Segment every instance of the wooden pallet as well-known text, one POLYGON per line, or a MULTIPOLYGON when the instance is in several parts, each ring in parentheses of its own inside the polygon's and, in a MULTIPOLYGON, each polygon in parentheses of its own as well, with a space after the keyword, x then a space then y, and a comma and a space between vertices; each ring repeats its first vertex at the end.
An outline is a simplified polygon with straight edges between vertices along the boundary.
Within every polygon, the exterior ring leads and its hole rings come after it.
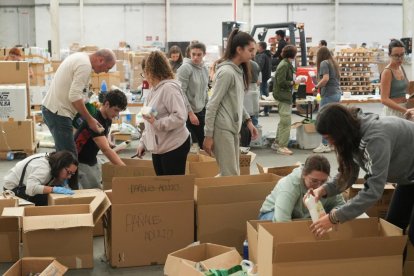
POLYGON ((20 158, 14 158, 17 159, 23 159, 27 157, 36 153, 39 146, 39 141, 37 141, 32 144, 32 148, 30 149, 13 149, 9 151, 0 151, 0 156, 6 156, 8 152, 12 152, 15 156, 20 158))

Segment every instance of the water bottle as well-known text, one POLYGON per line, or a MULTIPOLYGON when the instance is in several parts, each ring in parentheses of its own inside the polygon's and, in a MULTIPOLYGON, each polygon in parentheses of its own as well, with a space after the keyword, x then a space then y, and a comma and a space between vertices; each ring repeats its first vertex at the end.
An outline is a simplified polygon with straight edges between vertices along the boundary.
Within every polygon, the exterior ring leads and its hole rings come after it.
POLYGON ((308 209, 311 216, 313 222, 315 222, 325 215, 326 215, 326 213, 322 204, 320 200, 316 201, 314 196, 310 194, 309 194, 305 200, 305 204, 308 209))
POLYGON ((141 101, 144 101, 149 93, 149 85, 148 81, 144 79, 142 83, 141 101))
POLYGON ((0 159, 2 160, 6 160, 10 161, 14 160, 14 153, 10 151, 8 152, 1 152, 0 155, 0 159))
POLYGON ((317 102, 320 102, 321 101, 321 97, 320 93, 317 93, 316 98, 317 102))
POLYGON ((125 141, 118 145, 114 148, 112 149, 116 152, 126 149, 129 145, 130 143, 129 139, 128 141, 125 141))
POLYGON ((380 90, 378 86, 375 88, 375 96, 379 96, 380 92, 380 90))
POLYGON ((248 241, 246 240, 244 240, 243 245, 243 258, 244 260, 248 260, 249 258, 248 245, 248 241))
POLYGON ((101 92, 103 93, 107 92, 107 85, 105 80, 102 80, 101 85, 101 92))

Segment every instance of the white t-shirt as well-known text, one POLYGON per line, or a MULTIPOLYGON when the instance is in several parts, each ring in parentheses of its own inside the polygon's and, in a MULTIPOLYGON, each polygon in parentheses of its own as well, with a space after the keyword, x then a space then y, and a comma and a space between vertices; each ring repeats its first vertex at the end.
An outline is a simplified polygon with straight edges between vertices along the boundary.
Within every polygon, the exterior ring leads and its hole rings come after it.
POLYGON ((59 67, 55 74, 48 91, 43 101, 42 105, 44 106, 52 112, 62 116, 69 117, 73 119, 77 111, 72 103, 76 101, 84 98, 83 90, 88 86, 92 69, 92 66, 88 54, 83 52, 79 53, 75 53, 66 58, 59 67))

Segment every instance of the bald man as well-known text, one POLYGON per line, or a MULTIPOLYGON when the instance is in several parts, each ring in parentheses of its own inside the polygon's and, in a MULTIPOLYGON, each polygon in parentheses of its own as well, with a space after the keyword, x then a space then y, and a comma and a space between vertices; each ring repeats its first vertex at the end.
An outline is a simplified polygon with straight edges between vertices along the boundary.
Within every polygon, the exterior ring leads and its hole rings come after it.
POLYGON ((90 115, 85 106, 84 99, 86 95, 84 95, 84 89, 88 88, 90 77, 92 70, 96 73, 107 72, 115 65, 116 58, 113 52, 108 49, 102 49, 90 54, 82 52, 75 53, 66 58, 58 68, 42 104, 42 112, 44 121, 49 128, 54 139, 56 151, 67 150, 72 152, 77 156, 76 148, 73 138, 72 120, 78 112, 87 123, 90 129, 97 133, 101 132, 101 127, 97 120, 90 115))

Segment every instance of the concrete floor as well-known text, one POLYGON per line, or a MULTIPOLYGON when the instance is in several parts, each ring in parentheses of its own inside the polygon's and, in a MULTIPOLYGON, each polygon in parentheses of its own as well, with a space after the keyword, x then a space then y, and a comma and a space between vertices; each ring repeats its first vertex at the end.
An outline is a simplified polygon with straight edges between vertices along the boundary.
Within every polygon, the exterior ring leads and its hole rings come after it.
MULTIPOLYGON (((163 275, 163 265, 155 266, 125 268, 113 269, 105 261, 103 236, 94 238, 94 269, 71 270, 65 275, 144 275, 148 276, 163 275)), ((281 166, 290 165, 298 162, 304 162, 305 160, 312 151, 308 150, 293 149, 294 155, 288 156, 278 155, 268 147, 264 148, 252 148, 251 150, 258 155, 251 166, 251 174, 257 174, 258 172, 256 165, 257 162, 264 166, 281 166)), ((279 117, 277 113, 271 113, 269 117, 259 117, 259 123, 263 128, 263 134, 276 130, 279 117)), ((17 161, 0 161, 0 190, 2 190, 3 183, 2 179, 9 169, 13 167, 17 161)), ((381 104, 361 104, 360 106, 365 112, 381 113, 381 104)), ((335 153, 331 152, 325 154, 331 164, 331 177, 337 172, 337 163, 335 153)), ((131 148, 125 150, 120 156, 129 157, 135 152, 134 143, 131 148)), ((0 273, 4 273, 12 264, 10 263, 0 264, 0 273)), ((303 120, 304 118, 293 114, 292 123, 303 120)), ((39 151, 44 152, 52 151, 52 149, 44 148, 40 148, 39 151)), ((292 130, 291 136, 295 136, 292 130)))

